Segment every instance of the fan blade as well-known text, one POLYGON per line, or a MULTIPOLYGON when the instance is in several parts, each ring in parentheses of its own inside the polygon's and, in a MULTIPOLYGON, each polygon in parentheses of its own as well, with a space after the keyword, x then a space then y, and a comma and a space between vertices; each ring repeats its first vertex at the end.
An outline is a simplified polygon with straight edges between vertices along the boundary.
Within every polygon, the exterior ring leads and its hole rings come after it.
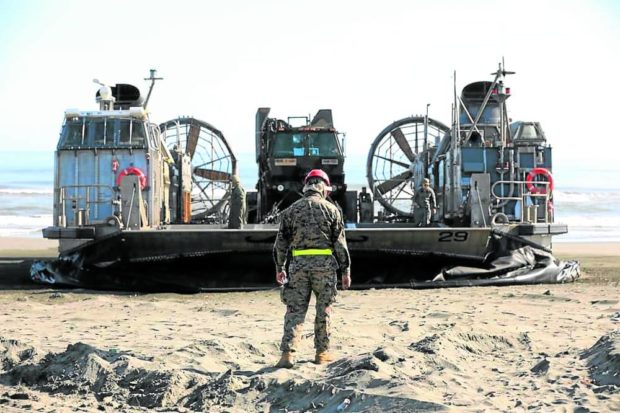
POLYGON ((209 180, 216 181, 227 181, 231 180, 231 174, 226 172, 218 171, 210 169, 198 168, 194 168, 194 174, 198 176, 209 180))
POLYGON ((412 149, 400 128, 399 128, 390 132, 393 138, 394 138, 398 145, 409 160, 413 163, 417 156, 414 153, 412 149))
POLYGON ((192 160, 197 146, 198 140, 200 133, 200 126, 192 123, 190 126, 189 133, 187 138, 186 147, 186 152, 190 157, 192 160))
POLYGON ((406 163, 395 160, 390 158, 375 154, 374 157, 377 158, 384 160, 388 162, 393 163, 397 165, 401 166, 406 169, 410 168, 410 164, 406 164, 406 163))
POLYGON ((375 193, 384 194, 390 191, 395 188, 399 185, 408 180, 413 176, 412 172, 409 170, 407 170, 395 176, 394 176, 380 184, 375 187, 375 193))

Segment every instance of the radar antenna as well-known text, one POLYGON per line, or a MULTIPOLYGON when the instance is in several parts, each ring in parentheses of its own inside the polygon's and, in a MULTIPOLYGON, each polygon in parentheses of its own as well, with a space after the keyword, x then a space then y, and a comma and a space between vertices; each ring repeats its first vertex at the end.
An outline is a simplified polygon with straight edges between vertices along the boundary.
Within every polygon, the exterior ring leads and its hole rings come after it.
POLYGON ((156 80, 163 80, 163 78, 161 77, 156 77, 156 69, 150 69, 150 77, 148 78, 143 79, 146 80, 151 80, 149 91, 144 104, 144 109, 146 110, 154 85, 156 80))
POLYGON ((100 104, 100 110, 109 110, 113 109, 114 105, 115 98, 113 95, 112 88, 99 80, 100 79, 94 78, 93 82, 101 86, 96 97, 96 101, 100 104))
POLYGON ((517 72, 509 71, 505 70, 504 56, 503 58, 502 56, 502 62, 498 64, 498 70, 495 72, 491 73, 491 75, 495 75, 496 77, 496 81, 501 76, 502 78, 506 76, 507 75, 511 75, 516 73, 517 72))

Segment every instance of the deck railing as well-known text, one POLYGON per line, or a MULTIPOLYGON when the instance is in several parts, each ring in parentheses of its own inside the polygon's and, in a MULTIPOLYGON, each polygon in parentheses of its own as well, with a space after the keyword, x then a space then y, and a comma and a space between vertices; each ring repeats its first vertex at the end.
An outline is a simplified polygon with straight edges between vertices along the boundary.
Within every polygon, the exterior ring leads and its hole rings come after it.
POLYGON ((536 186, 544 185, 544 189, 533 192, 528 189, 528 184, 532 185, 532 182, 524 181, 499 180, 492 184, 491 189, 491 193, 500 203, 508 201, 514 201, 520 204, 520 212, 519 221, 523 223, 553 223, 551 194, 549 182, 539 181, 535 182, 536 186), (497 194, 496 192, 498 185, 518 187, 517 194, 508 196, 497 194), (538 208, 544 207, 544 214, 542 214, 542 221, 539 220, 538 208), (538 199, 542 199, 542 202, 534 202, 538 199))
MULTIPOLYGON (((67 227, 67 208, 71 208, 73 215, 73 225, 81 226, 90 224, 91 210, 96 220, 99 220, 99 205, 106 204, 112 205, 114 191, 113 187, 109 185, 93 184, 88 185, 69 185, 58 187, 58 213, 54 218, 54 225, 61 227, 67 227), (109 193, 109 197, 105 196, 109 193)), ((100 220, 103 222, 106 217, 100 220)))

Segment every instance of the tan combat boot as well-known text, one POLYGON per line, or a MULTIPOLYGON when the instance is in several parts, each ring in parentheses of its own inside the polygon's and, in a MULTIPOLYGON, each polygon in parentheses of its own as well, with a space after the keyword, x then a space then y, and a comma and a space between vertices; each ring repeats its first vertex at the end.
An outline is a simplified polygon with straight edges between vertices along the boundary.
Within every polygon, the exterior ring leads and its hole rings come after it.
POLYGON ((294 366, 294 362, 293 355, 291 352, 283 352, 281 357, 275 367, 278 368, 285 368, 289 369, 293 367, 294 366))
POLYGON ((331 362, 335 360, 335 357, 327 351, 323 351, 321 352, 317 352, 315 358, 315 363, 318 364, 325 364, 331 362))

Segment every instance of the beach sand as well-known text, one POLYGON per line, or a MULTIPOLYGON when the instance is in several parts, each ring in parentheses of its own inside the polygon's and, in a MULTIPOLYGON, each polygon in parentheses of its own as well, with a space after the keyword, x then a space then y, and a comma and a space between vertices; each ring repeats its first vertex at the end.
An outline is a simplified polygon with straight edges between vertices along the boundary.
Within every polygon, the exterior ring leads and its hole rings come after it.
MULTIPOLYGON (((290 370, 272 368, 278 359, 284 309, 277 289, 259 292, 180 295, 176 294, 142 294, 42 289, 0 290, 0 411, 111 412, 157 411, 274 412, 349 412, 476 411, 620 411, 620 244, 557 244, 554 249, 557 258, 580 260, 583 276, 572 284, 456 288, 423 290, 395 289, 340 292, 333 316, 333 350, 337 360, 322 367, 313 363, 313 305, 304 326, 296 367, 290 370)), ((44 240, 0 239, 0 258, 49 256, 54 244, 44 240)))

